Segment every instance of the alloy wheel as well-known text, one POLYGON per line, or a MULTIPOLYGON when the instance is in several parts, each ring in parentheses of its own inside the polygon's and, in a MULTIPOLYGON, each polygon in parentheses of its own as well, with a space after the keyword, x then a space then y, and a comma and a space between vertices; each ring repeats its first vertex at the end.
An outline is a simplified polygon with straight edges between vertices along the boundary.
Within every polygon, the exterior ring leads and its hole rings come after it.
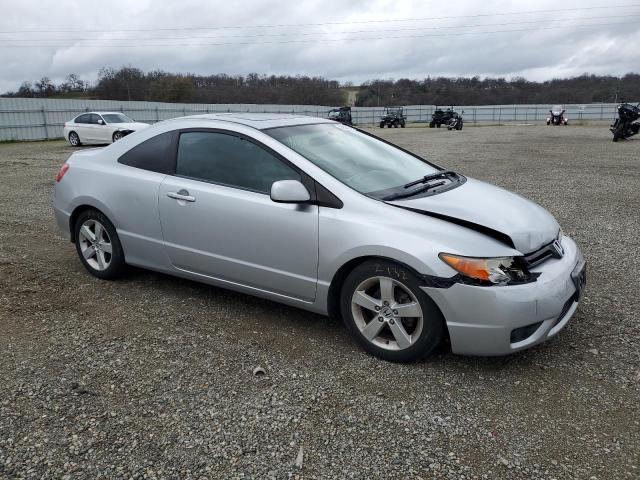
POLYGON ((421 335, 424 324, 423 312, 419 302, 415 296, 407 286, 392 278, 378 276, 367 279, 360 283, 352 295, 351 309, 355 323, 363 337, 373 344, 381 348, 389 350, 403 350, 412 346, 421 335))
POLYGON ((94 219, 88 219, 82 225, 79 230, 79 242, 80 250, 87 264, 97 271, 103 271, 110 267, 112 256, 112 244, 108 233, 105 227, 101 223, 94 219))

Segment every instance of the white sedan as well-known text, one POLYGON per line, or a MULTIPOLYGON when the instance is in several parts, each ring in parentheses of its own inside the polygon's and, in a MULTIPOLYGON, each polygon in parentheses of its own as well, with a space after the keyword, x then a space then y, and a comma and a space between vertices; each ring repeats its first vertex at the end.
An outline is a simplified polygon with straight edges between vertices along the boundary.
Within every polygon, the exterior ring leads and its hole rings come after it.
POLYGON ((149 126, 148 124, 134 121, 122 113, 118 112, 90 112, 79 115, 72 120, 64 123, 64 136, 71 146, 77 146, 90 143, 95 144, 105 144, 114 142, 134 131, 140 130, 149 126))

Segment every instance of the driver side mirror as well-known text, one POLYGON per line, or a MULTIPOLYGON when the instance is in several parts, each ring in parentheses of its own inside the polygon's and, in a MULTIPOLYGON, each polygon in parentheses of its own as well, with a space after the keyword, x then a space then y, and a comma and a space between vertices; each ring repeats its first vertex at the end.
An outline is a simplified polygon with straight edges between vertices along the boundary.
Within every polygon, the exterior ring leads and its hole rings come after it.
POLYGON ((104 123, 104 121, 102 119, 98 119, 98 124, 103 125, 104 123))
POLYGON ((303 203, 308 202, 311 198, 309 193, 305 186, 298 180, 281 180, 273 183, 271 188, 270 195, 272 201, 279 203, 303 203))

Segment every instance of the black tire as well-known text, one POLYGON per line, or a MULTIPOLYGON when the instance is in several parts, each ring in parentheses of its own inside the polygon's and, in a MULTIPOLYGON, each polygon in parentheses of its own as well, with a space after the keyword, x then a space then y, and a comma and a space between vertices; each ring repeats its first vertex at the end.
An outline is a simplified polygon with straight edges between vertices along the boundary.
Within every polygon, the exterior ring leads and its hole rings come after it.
POLYGON ((400 124, 401 128, 405 128, 405 122, 403 122, 400 124))
POLYGON ((381 122, 379 125, 380 128, 384 128, 385 124, 384 122, 381 122))
POLYGON ((112 142, 114 143, 124 137, 124 136, 122 133, 122 132, 117 131, 113 133, 112 138, 112 142))
POLYGON ((105 215, 98 211, 93 209, 89 209, 82 212, 76 220, 74 227, 74 235, 76 248, 79 258, 89 273, 98 278, 106 280, 111 280, 122 276, 126 269, 125 256, 115 228, 111 222, 105 215), (102 225, 108 235, 111 247, 111 252, 108 259, 109 263, 106 269, 101 270, 91 265, 83 254, 83 238, 80 232, 81 227, 88 221, 95 221, 102 225))
POLYGON ((436 126, 437 128, 441 128, 441 123, 437 123, 436 126))
MULTIPOLYGON (((411 362, 419 360, 429 355, 436 349, 443 339, 445 331, 445 323, 443 315, 431 298, 420 289, 420 280, 410 269, 395 262, 387 260, 370 260, 359 265, 347 276, 342 286, 340 297, 341 315, 347 329, 362 348, 371 354, 385 360, 395 362, 411 362), (359 285, 374 277, 380 277, 389 278, 407 288, 418 302, 422 313, 422 329, 416 338, 412 340, 411 345, 403 349, 393 350, 381 347, 368 340, 361 332, 354 317, 353 308, 364 308, 356 306, 352 308, 352 298, 359 285)), ((411 323, 405 323, 411 318, 398 319, 408 334, 411 327, 411 323)), ((402 295, 403 291, 396 286, 393 290, 394 295, 402 295)), ((390 334, 390 330, 384 330, 392 327, 388 325, 381 330, 382 334, 390 334)), ((372 313, 374 317, 370 322, 377 322, 374 312, 364 309, 368 313, 372 313)))
POLYGON ((463 122, 461 119, 458 124, 457 126, 456 124, 456 130, 462 130, 463 128, 463 122))
POLYGON ((435 127, 435 123, 434 122, 430 122, 429 124, 429 128, 433 128, 435 127))
POLYGON ((69 142, 72 147, 77 147, 82 145, 79 135, 74 131, 73 131, 69 133, 69 142))
POLYGON ((624 139, 625 138, 624 131, 624 125, 618 120, 617 119, 611 130, 613 134, 613 141, 616 142, 620 139, 624 139))

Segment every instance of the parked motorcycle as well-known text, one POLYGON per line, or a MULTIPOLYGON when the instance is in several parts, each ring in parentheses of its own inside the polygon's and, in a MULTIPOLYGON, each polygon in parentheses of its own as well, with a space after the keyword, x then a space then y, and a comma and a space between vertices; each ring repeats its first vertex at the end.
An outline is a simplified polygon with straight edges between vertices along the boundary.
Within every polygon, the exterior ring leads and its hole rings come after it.
POLYGON ((351 107, 349 106, 345 106, 339 108, 331 109, 328 113, 328 118, 343 124, 351 126, 352 122, 351 107))
MULTIPOLYGON (((463 126, 463 120, 462 115, 452 110, 451 115, 451 116, 447 123, 447 129, 450 130, 462 130, 463 126)), ((464 111, 461 112, 464 113, 464 111)))
POLYGON ((568 117, 565 116, 565 108, 561 105, 554 105, 550 110, 550 115, 547 119, 546 124, 549 125, 568 125, 568 117))
POLYGON ((620 139, 627 139, 640 131, 640 122, 638 121, 640 118, 640 102, 637 106, 627 103, 622 103, 617 107, 618 117, 610 129, 613 134, 613 141, 616 142, 620 139))

